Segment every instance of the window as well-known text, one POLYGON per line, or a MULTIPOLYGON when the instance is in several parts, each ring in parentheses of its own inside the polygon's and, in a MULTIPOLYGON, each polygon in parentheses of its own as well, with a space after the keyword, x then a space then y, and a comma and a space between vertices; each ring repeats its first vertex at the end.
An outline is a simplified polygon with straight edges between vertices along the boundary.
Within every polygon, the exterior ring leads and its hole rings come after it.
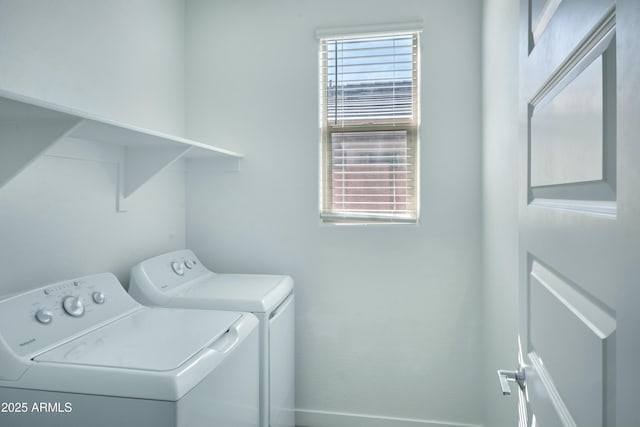
POLYGON ((360 37, 322 38, 320 42, 320 58, 321 92, 320 97, 322 152, 321 217, 324 222, 394 222, 416 223, 418 216, 418 130, 419 123, 418 92, 418 32, 360 37))

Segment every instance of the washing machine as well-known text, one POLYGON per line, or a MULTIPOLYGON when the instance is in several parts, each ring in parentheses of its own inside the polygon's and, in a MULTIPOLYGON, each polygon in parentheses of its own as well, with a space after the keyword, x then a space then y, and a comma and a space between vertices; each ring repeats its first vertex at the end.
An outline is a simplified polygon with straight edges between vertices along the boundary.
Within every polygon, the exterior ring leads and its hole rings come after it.
POLYGON ((145 307, 131 298, 113 274, 103 273, 49 285, 0 300, 0 427, 58 427, 90 426, 95 427, 218 427, 259 426, 258 320, 250 313, 145 307))
POLYGON ((290 276, 247 274, 216 274, 201 263, 191 250, 181 250, 160 255, 142 262, 132 269, 129 292, 134 298, 143 304, 155 306, 196 308, 203 309, 245 311, 253 313, 259 319, 260 337, 260 427, 294 427, 294 291, 293 281, 290 276))

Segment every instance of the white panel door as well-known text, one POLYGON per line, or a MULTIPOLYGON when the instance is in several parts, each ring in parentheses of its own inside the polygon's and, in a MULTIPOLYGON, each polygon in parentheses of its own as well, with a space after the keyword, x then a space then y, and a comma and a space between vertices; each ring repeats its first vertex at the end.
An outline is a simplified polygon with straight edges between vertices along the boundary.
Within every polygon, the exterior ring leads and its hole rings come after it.
POLYGON ((521 147, 519 214, 520 260, 519 298, 520 312, 519 329, 520 361, 524 367, 526 388, 520 391, 520 425, 557 426, 640 426, 640 419, 634 406, 640 406, 637 389, 640 379, 633 358, 638 358, 640 327, 635 307, 639 305, 640 261, 640 0, 521 0, 521 73, 520 77, 521 147))

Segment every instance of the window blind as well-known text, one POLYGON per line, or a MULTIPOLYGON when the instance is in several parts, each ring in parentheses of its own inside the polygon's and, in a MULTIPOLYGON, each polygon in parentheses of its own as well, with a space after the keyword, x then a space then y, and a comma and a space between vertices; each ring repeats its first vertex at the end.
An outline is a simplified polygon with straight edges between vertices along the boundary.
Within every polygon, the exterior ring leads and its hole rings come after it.
POLYGON ((330 38, 321 39, 321 118, 323 153, 323 167, 321 215, 324 221, 393 222, 416 222, 418 215, 417 191, 418 79, 418 33, 409 33, 366 37, 330 38))

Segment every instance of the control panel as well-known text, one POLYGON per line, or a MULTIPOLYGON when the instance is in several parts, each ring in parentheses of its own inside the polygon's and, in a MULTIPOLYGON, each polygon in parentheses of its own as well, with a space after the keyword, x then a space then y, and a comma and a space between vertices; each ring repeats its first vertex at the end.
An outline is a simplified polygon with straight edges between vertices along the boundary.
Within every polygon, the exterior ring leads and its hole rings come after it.
POLYGON ((13 296, 0 301, 0 334, 15 353, 21 356, 37 353, 51 346, 84 333, 140 307, 126 292, 116 277, 109 272, 56 283, 13 296))
POLYGON ((183 276, 195 267, 199 265, 199 261, 194 256, 190 256, 187 254, 183 254, 185 255, 179 256, 177 260, 171 262, 171 267, 174 273, 179 276, 183 276))
POLYGON ((205 275, 210 274, 210 271, 198 260, 193 252, 189 250, 182 250, 161 255, 147 260, 142 263, 141 267, 145 275, 150 279, 143 282, 153 284, 160 291, 164 293, 170 293, 172 290, 181 285, 205 275))

